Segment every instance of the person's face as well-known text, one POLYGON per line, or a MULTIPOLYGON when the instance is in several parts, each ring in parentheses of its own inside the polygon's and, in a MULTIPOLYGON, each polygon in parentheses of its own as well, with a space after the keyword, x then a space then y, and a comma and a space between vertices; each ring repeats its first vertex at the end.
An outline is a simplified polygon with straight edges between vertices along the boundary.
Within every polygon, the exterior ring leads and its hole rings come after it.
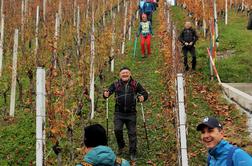
POLYGON ((143 16, 142 19, 144 22, 147 21, 147 17, 145 16, 143 16))
POLYGON ((130 79, 131 73, 129 70, 125 69, 121 71, 119 75, 123 82, 124 81, 128 81, 130 79))
POLYGON ((223 131, 218 129, 219 128, 210 128, 206 126, 201 130, 201 139, 203 143, 208 149, 212 149, 213 148, 222 140, 224 135, 223 131))
POLYGON ((187 29, 191 28, 191 23, 190 22, 186 22, 185 25, 186 30, 187 29))

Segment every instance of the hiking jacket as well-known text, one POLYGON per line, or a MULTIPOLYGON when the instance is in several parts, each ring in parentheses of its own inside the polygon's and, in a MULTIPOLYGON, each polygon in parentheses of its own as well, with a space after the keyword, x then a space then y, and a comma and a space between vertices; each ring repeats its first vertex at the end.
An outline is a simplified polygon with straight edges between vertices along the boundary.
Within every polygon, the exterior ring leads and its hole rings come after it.
POLYGON ((143 88, 141 84, 131 78, 130 79, 128 82, 123 82, 121 79, 111 84, 108 90, 109 91, 109 95, 113 94, 115 92, 116 103, 115 104, 115 112, 130 113, 135 113, 136 111, 136 102, 137 98, 139 95, 143 95, 144 97, 144 101, 147 100, 148 96, 148 95, 147 91, 143 88))
MULTIPOLYGON (((98 146, 93 148, 84 156, 84 160, 83 158, 85 164, 82 164, 85 165, 86 163, 94 166, 118 166, 114 163, 116 163, 116 156, 115 154, 110 147, 106 146, 98 146)), ((119 165, 124 166, 130 166, 129 162, 126 160, 122 159, 121 164, 119 165)), ((83 165, 81 164, 76 165, 78 166, 82 166, 83 165)))
POLYGON ((144 36, 148 36, 146 35, 151 34, 153 35, 152 28, 150 21, 143 22, 143 21, 139 23, 138 36, 141 34, 144 36))
POLYGON ((196 32, 193 28, 189 28, 189 29, 184 28, 179 37, 180 38, 178 38, 181 43, 185 46, 184 44, 187 42, 188 43, 193 42, 192 46, 195 44, 198 39, 197 33, 196 32))
POLYGON ((140 12, 144 12, 143 8, 145 3, 145 0, 143 0, 139 2, 139 6, 140 12))
POLYGON ((143 6, 143 12, 147 14, 152 13, 155 9, 154 5, 152 4, 154 3, 149 2, 145 2, 143 6))
MULTIPOLYGON (((228 144, 230 143, 224 140, 221 140, 219 144, 215 147, 211 149, 208 150, 208 154, 210 157, 209 166, 227 166, 226 161, 227 163, 227 158, 230 148, 234 145, 228 144)), ((252 158, 249 154, 242 150, 242 149, 239 148, 235 150, 232 156, 233 166, 252 166, 252 158)))

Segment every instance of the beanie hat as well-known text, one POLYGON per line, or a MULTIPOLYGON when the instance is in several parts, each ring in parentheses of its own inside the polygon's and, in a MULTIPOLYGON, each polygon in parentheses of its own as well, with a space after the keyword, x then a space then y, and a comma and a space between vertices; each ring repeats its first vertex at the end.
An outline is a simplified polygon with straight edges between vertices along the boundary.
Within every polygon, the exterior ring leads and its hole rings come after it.
POLYGON ((121 72, 123 70, 127 70, 132 71, 127 67, 125 66, 121 68, 120 71, 121 72))
POLYGON ((84 128, 84 133, 85 131, 84 138, 84 143, 86 146, 87 147, 95 147, 100 145, 107 146, 107 138, 105 129, 99 124, 93 124, 95 125, 91 125, 84 128))

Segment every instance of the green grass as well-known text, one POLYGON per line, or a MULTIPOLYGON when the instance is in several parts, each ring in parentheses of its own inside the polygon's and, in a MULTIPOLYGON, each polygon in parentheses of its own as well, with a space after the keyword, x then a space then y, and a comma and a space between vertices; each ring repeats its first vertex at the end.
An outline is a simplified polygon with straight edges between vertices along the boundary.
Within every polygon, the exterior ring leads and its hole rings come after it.
POLYGON ((220 44, 219 51, 231 50, 235 51, 231 57, 221 59, 217 61, 217 63, 219 74, 223 82, 252 82, 252 55, 251 53, 252 49, 251 44, 252 46, 252 31, 246 29, 248 18, 240 13, 230 12, 228 25, 224 25, 224 21, 220 21, 219 32, 220 36, 220 44))
POLYGON ((0 165, 29 165, 35 161, 35 148, 36 150, 35 141, 36 143, 35 134, 35 116, 29 112, 18 112, 16 113, 16 117, 13 122, 9 121, 4 121, 0 120, 0 138, 1 142, 0 147, 0 165))

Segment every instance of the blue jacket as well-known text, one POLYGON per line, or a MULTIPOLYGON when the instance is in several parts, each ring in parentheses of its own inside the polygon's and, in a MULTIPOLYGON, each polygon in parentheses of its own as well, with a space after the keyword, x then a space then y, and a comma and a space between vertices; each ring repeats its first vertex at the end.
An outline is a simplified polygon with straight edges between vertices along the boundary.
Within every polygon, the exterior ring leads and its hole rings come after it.
MULTIPOLYGON (((87 163, 92 165, 93 166, 115 166, 116 156, 115 154, 110 147, 104 146, 97 146, 89 151, 84 157, 84 161, 87 163)), ((128 161, 123 159, 122 158, 122 162, 121 166, 130 166, 128 161)), ((76 165, 79 166, 81 166, 81 164, 76 165)))
POLYGON ((143 6, 143 12, 147 14, 152 13, 155 9, 154 5, 152 4, 154 3, 146 2, 145 2, 143 6))
POLYGON ((145 0, 141 0, 139 4, 139 8, 141 12, 143 12, 143 8, 145 3, 145 0))
MULTIPOLYGON (((208 154, 209 154, 211 158, 210 159, 209 166, 227 166, 226 161, 227 163, 227 156, 229 152, 229 149, 234 145, 229 144, 227 141, 223 140, 221 140, 219 144, 215 147, 211 149, 208 150, 208 154)), ((242 150, 242 149, 239 148, 235 150, 232 157, 233 165, 236 166, 252 166, 252 158, 249 154, 242 150)))

